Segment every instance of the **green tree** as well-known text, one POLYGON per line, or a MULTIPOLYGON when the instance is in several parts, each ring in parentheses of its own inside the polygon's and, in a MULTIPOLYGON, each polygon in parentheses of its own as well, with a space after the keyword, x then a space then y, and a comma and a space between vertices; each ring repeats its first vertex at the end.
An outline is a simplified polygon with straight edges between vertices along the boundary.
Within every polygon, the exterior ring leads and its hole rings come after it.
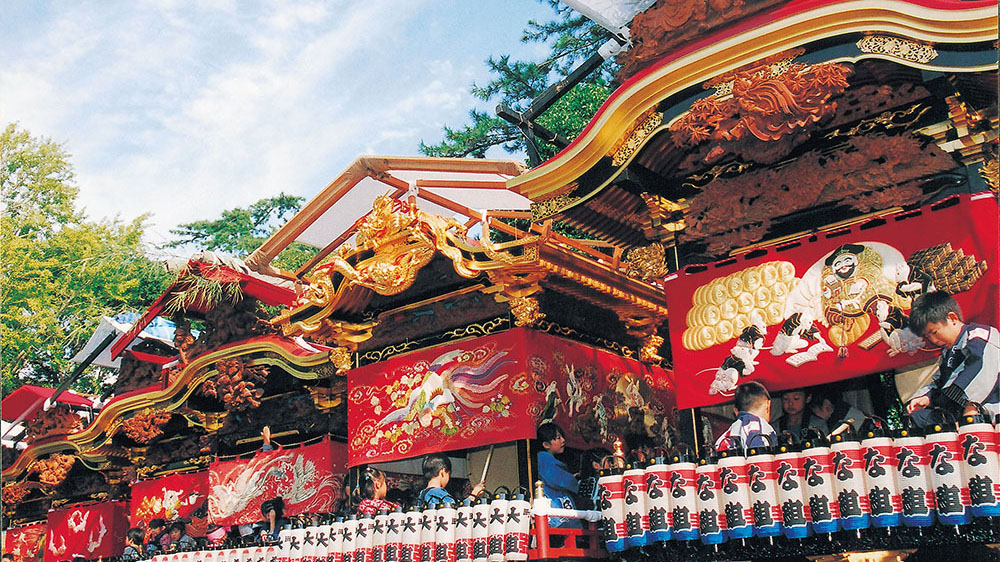
MULTIPOLYGON (((57 384, 77 366, 68 360, 90 337, 102 316, 143 309, 163 291, 171 279, 163 267, 147 258, 142 240, 146 215, 127 223, 118 220, 91 222, 76 208, 77 189, 68 154, 57 144, 47 139, 34 137, 10 123, 0 137, 0 187, 4 204, 0 230, 0 353, 4 395, 26 381, 51 386, 57 384)), ((98 392, 100 375, 93 369, 75 385, 78 390, 98 392)))
MULTIPOLYGON (((258 247, 283 223, 285 218, 292 215, 299 210, 305 198, 281 193, 277 196, 259 200, 246 208, 236 208, 224 210, 219 219, 195 221, 181 225, 170 231, 179 238, 166 244, 166 247, 190 246, 205 250, 217 251, 238 257, 244 257, 258 247)), ((315 249, 298 243, 294 243, 277 257, 273 264, 276 268, 293 269, 304 263, 316 253, 315 249)))
MULTIPOLYGON (((557 0, 542 0, 553 8, 557 19, 544 23, 529 21, 521 39, 524 43, 546 43, 550 49, 549 56, 540 62, 526 61, 511 61, 509 54, 490 58, 485 62, 496 78, 484 86, 472 85, 471 94, 485 102, 502 103, 522 114, 534 99, 550 85, 568 75, 578 62, 593 54, 611 35, 603 29, 557 0)), ((419 149, 424 155, 459 157, 472 156, 482 158, 491 146, 500 146, 509 153, 526 151, 526 140, 518 127, 488 112, 472 109, 469 113, 469 123, 458 127, 444 126, 444 140, 434 146, 421 141, 419 149)), ((572 88, 550 108, 540 115, 536 122, 568 139, 575 138, 611 93, 610 85, 614 70, 613 63, 607 62, 589 77, 572 88)), ((542 159, 552 156, 556 151, 553 146, 539 142, 537 146, 542 159)))

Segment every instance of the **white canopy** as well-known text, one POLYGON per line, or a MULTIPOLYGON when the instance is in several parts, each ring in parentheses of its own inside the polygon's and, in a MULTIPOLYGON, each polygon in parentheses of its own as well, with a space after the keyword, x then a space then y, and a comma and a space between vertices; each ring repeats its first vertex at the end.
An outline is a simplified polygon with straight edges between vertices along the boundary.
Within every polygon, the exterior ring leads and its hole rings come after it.
MULTIPOLYGON (((106 339, 109 334, 115 333, 119 336, 129 330, 132 324, 139 315, 135 314, 118 315, 114 318, 103 316, 99 325, 86 344, 70 361, 81 363, 106 339)), ((172 322, 161 318, 157 318, 139 334, 126 349, 133 347, 143 340, 158 340, 172 347, 172 340, 174 327, 172 322)), ((120 358, 112 359, 110 355, 110 344, 97 357, 91 364, 116 369, 120 368, 120 358)))

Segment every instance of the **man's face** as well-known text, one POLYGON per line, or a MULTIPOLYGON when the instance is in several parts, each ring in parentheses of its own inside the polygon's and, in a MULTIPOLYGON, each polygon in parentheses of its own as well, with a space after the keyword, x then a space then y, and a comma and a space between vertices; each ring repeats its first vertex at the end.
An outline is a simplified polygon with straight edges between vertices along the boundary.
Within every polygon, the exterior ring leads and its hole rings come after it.
POLYGON ((843 279, 850 277, 854 272, 857 265, 857 257, 853 254, 843 254, 835 259, 832 267, 837 276, 843 279))
POLYGON ((797 415, 802 413, 804 411, 806 400, 805 392, 797 391, 791 391, 783 394, 782 397, 782 405, 783 411, 787 414, 797 415))
POLYGON ((934 322, 928 323, 923 332, 923 338, 925 342, 932 346, 937 347, 950 348, 956 343, 961 332, 962 324, 959 320, 956 314, 952 312, 948 316, 944 322, 934 322))

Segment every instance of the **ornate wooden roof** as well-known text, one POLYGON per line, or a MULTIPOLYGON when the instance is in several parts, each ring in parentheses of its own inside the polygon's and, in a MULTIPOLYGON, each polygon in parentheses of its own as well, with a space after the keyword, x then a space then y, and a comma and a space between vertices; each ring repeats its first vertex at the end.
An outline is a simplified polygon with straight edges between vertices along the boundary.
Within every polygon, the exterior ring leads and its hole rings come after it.
POLYGON ((498 217, 487 212, 481 225, 483 235, 477 240, 469 237, 467 226, 454 220, 420 211, 414 204, 383 196, 376 199, 373 210, 357 226, 354 245, 343 245, 331 259, 304 277, 305 291, 295 304, 272 320, 288 336, 298 336, 335 346, 335 360, 342 373, 351 367, 350 354, 371 337, 380 320, 399 311, 436 302, 446 302, 474 290, 492 296, 496 301, 508 304, 518 326, 534 325, 546 317, 538 298, 543 291, 554 291, 614 312, 630 336, 653 346, 644 356, 647 360, 659 360, 657 351, 662 341, 655 332, 668 316, 661 288, 626 274, 628 264, 621 259, 621 253, 605 254, 580 242, 554 233, 548 224, 530 232, 521 231, 501 221, 517 214, 502 211, 498 217), (418 282, 418 276, 435 258, 447 261, 457 281, 433 280, 433 286, 418 282), (497 231, 515 237, 510 242, 496 243, 489 240, 497 231))
POLYGON ((759 12, 767 2, 751 2, 741 7, 695 1, 660 3, 635 21, 636 47, 625 55, 628 78, 571 145, 543 165, 508 181, 509 187, 531 199, 534 220, 555 218, 626 249, 659 241, 678 248, 678 265, 718 257, 736 249, 862 214, 918 203, 955 180, 951 171, 983 160, 983 146, 996 139, 996 3, 893 0, 874 4, 859 2, 789 2, 759 12), (679 35, 666 33, 653 22, 687 25, 679 35), (680 44, 674 38, 697 31, 699 37, 680 44))

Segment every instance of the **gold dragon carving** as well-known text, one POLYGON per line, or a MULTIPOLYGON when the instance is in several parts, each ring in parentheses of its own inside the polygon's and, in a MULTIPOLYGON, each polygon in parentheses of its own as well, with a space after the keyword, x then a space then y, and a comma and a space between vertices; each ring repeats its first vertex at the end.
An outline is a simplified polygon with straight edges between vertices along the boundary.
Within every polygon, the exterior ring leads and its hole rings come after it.
POLYGON ((420 269, 430 262, 437 250, 452 260, 458 273, 466 277, 473 277, 478 273, 468 269, 463 262, 461 250, 454 243, 465 238, 468 230, 454 219, 428 214, 420 211, 414 206, 384 195, 376 198, 372 210, 359 227, 356 235, 357 247, 344 246, 326 267, 342 275, 352 283, 368 288, 382 295, 395 295, 411 287, 420 269), (351 255, 367 249, 373 251, 374 255, 353 265, 346 259, 351 255))
POLYGON ((508 264, 530 260, 537 252, 532 253, 531 240, 527 241, 522 255, 517 257, 484 239, 475 244, 466 241, 467 227, 452 218, 438 216, 421 211, 414 205, 383 195, 374 200, 372 211, 365 216, 358 226, 355 240, 356 246, 346 245, 340 248, 327 263, 320 266, 306 278, 309 286, 293 307, 271 321, 281 326, 284 335, 302 335, 316 341, 333 345, 338 348, 333 359, 340 374, 351 367, 350 354, 356 350, 358 344, 369 339, 377 320, 349 321, 332 317, 337 310, 357 311, 363 308, 366 298, 357 290, 366 289, 381 295, 396 295, 410 288, 414 283, 420 270, 439 253, 450 260, 455 271, 463 277, 472 278, 484 271, 500 268, 508 264))

